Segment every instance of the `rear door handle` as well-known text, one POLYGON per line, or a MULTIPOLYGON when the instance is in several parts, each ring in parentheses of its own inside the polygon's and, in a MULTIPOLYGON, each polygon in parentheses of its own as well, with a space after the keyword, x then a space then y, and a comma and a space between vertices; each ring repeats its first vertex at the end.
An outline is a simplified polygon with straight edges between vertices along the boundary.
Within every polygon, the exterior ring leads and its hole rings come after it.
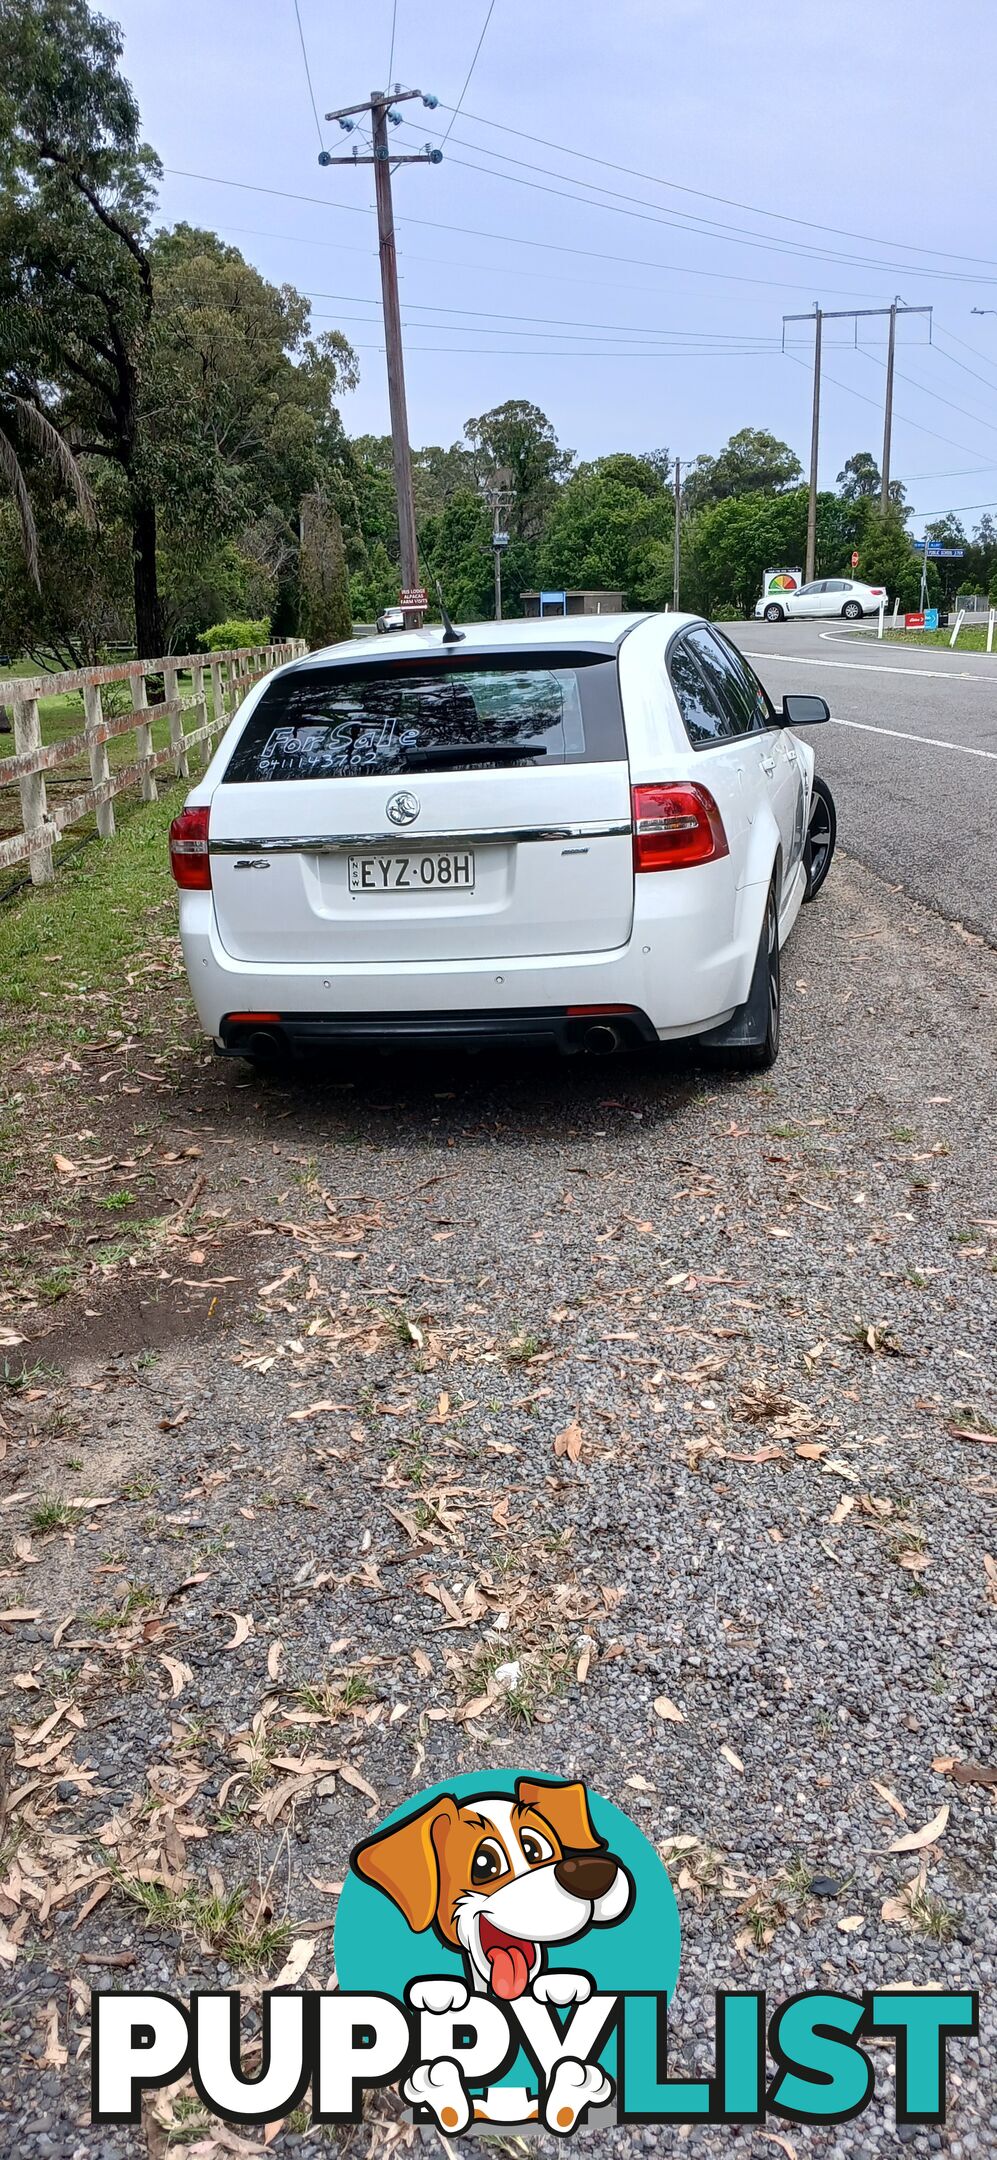
POLYGON ((767 774, 771 775, 775 772, 776 766, 775 760, 763 756, 760 761, 762 768, 767 774))

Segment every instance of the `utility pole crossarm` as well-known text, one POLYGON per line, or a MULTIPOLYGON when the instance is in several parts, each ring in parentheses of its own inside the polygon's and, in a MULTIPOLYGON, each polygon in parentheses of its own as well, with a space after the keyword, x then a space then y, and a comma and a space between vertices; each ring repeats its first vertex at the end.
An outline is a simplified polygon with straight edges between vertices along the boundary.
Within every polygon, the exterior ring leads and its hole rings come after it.
MULTIPOLYGON (((349 117, 355 114, 369 112, 373 103, 382 102, 392 105, 418 98, 423 98, 423 93, 419 89, 402 90, 393 91, 375 92, 370 100, 326 113, 325 118, 327 122, 349 117)), ((434 98, 425 101, 435 106, 438 101, 434 98)))

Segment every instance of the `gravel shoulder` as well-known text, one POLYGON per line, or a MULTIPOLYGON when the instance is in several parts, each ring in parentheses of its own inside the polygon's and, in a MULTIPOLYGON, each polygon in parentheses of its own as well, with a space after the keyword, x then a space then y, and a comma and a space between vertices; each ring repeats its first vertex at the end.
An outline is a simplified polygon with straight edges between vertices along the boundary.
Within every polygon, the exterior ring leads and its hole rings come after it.
MULTIPOLYGON (((983 1991, 980 2040, 951 2050, 949 2124, 899 2133, 886 2113, 893 2049, 875 2048, 878 2096, 871 2113, 835 2132, 773 2124, 800 2159, 855 2160, 897 2148, 966 2160, 992 2152, 995 1788, 958 1772, 995 1764, 997 1408, 993 1363, 997 1202, 992 1183, 997 960, 981 943, 842 858, 784 952, 785 1048, 773 1075, 732 1082, 689 1061, 372 1063, 280 1088, 204 1060, 174 1028, 163 1064, 153 1043, 114 1070, 100 1126, 92 1102, 59 1096, 60 1191, 87 1185, 116 1116, 159 1191, 157 1236, 51 1309, 29 1295, 9 1308, 1 1532, 0 1663, 15 1730, 0 1854, 1 2145, 25 2160, 117 2160, 256 2148, 262 2132, 223 2144, 187 2090, 149 2105, 140 2129, 87 2127, 89 1989, 271 1984, 291 1955, 309 1985, 328 1981, 336 1896, 351 1847, 376 1817, 434 1778, 500 1763, 581 1776, 627 1810, 667 1855, 680 1898, 684 1950, 672 2031, 675 2068, 709 2065, 713 1989, 956 1985, 983 1991), (948 1819, 920 1852, 889 1850, 949 1806, 948 1819), (155 1107, 136 1103, 138 1062, 155 1076, 155 1107)), ((337 2140, 302 2118, 275 2129, 268 2150, 388 2152, 405 2134, 386 2117, 337 2140)), ((692 2130, 687 2151, 772 2160, 772 2131, 692 2130)), ((599 2132, 600 2151, 672 2151, 670 2131, 599 2132)), ((161 978, 180 997, 164 931, 161 978)))

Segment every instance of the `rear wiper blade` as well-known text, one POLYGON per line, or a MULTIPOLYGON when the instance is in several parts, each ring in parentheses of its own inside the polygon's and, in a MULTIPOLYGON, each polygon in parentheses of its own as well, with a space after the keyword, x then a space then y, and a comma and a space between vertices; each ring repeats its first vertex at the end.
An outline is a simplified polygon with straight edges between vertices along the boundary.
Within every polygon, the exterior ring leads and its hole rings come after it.
POLYGON ((545 756, 548 752, 544 744, 504 744, 489 745, 456 742, 448 744, 435 744, 423 747, 413 747, 411 751, 402 750, 401 754, 407 763, 410 757, 419 767, 439 764, 449 766, 455 763, 481 762, 485 763, 512 762, 521 758, 545 756))

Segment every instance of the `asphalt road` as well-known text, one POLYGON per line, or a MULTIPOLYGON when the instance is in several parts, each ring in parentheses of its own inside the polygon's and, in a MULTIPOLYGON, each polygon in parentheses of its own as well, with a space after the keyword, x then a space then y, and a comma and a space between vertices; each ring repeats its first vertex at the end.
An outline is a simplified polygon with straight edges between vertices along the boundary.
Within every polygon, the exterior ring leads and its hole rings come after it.
POLYGON ((777 704, 789 690, 820 692, 830 703, 834 725, 814 732, 818 768, 835 792, 841 847, 889 881, 951 918, 997 942, 997 657, 933 647, 918 652, 848 631, 843 624, 750 622, 723 626, 751 660, 777 704))

